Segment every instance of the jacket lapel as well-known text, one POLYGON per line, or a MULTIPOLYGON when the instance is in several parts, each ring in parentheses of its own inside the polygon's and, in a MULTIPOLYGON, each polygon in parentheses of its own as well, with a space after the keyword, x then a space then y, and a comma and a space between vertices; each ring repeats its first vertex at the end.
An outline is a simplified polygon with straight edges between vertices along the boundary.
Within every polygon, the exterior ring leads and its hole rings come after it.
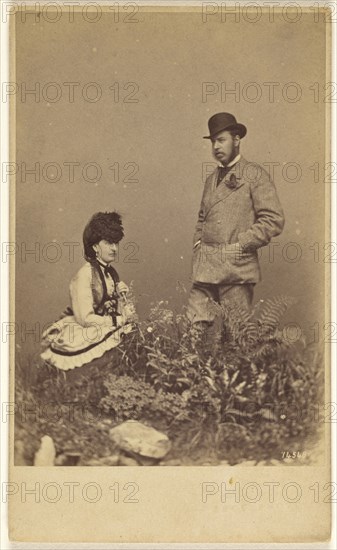
POLYGON ((217 187, 217 181, 219 169, 217 168, 212 175, 210 180, 209 191, 205 203, 205 216, 207 216, 208 212, 218 203, 227 199, 227 197, 244 185, 245 181, 243 175, 245 165, 248 162, 241 156, 240 160, 232 167, 226 175, 219 183, 217 187))

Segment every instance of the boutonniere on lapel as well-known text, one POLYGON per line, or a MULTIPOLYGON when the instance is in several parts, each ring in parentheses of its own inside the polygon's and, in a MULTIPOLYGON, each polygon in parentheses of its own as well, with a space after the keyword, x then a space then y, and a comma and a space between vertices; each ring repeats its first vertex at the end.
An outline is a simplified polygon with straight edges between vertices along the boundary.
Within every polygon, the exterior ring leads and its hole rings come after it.
POLYGON ((230 179, 225 179, 224 183, 225 183, 228 188, 233 189, 237 188, 239 185, 239 181, 238 181, 240 178, 236 176, 236 175, 232 173, 229 178, 230 179))

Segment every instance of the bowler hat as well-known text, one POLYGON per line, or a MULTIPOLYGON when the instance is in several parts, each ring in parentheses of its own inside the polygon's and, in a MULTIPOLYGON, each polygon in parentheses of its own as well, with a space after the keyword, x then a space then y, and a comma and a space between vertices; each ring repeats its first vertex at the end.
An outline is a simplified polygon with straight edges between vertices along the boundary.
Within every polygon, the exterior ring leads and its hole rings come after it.
POLYGON ((210 135, 208 136, 204 136, 204 139, 210 139, 221 131, 237 130, 238 135, 242 138, 247 134, 247 128, 242 124, 238 123, 233 115, 229 113, 218 113, 209 118, 208 124, 210 135))

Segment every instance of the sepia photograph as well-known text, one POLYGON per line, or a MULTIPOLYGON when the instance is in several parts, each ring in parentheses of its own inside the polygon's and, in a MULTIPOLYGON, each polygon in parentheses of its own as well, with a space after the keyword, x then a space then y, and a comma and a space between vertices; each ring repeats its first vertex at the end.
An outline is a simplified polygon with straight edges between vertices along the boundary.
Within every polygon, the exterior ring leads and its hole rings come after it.
POLYGON ((331 189, 337 178, 336 164, 331 158, 331 109, 336 100, 336 86, 331 75, 331 28, 335 16, 331 5, 299 2, 182 3, 102 2, 5 2, 2 15, 10 25, 10 79, 2 84, 2 98, 10 107, 10 159, 2 165, 2 182, 10 186, 10 237, 2 246, 2 260, 10 269, 10 319, 2 325, 2 342, 10 348, 10 400, 3 408, 3 421, 10 423, 10 483, 5 491, 13 540, 49 542, 323 542, 329 538, 334 486, 331 482, 330 429, 336 421, 336 405, 330 395, 331 349, 337 338, 331 310, 331 272, 337 253, 331 228, 331 189), (193 496, 190 525, 177 525, 177 514, 193 496), (109 511, 109 499, 127 523, 113 526, 104 521, 109 511), (236 521, 240 510, 253 518, 243 532, 236 521), (73 519, 70 508, 79 493, 82 500, 73 519), (89 507, 95 512, 94 528, 86 524, 89 507), (63 528, 50 526, 67 511, 63 528), (159 511, 162 494, 167 494, 167 504, 159 511), (139 517, 157 517, 156 526, 139 517), (218 521, 226 506, 226 524, 218 521), (43 525, 31 520, 42 513, 43 525), (302 519, 294 521, 295 507, 302 519))

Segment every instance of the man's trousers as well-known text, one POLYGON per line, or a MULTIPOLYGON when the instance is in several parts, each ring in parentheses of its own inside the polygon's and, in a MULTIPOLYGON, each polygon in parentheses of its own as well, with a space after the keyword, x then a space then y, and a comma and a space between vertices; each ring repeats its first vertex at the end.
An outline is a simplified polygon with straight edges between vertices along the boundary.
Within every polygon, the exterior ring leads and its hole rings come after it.
POLYGON ((196 323, 205 322, 210 324, 214 321, 219 311, 218 304, 224 308, 238 308, 250 311, 252 304, 255 283, 227 285, 212 284, 206 283, 194 283, 190 292, 187 313, 188 318, 191 323, 196 323))

